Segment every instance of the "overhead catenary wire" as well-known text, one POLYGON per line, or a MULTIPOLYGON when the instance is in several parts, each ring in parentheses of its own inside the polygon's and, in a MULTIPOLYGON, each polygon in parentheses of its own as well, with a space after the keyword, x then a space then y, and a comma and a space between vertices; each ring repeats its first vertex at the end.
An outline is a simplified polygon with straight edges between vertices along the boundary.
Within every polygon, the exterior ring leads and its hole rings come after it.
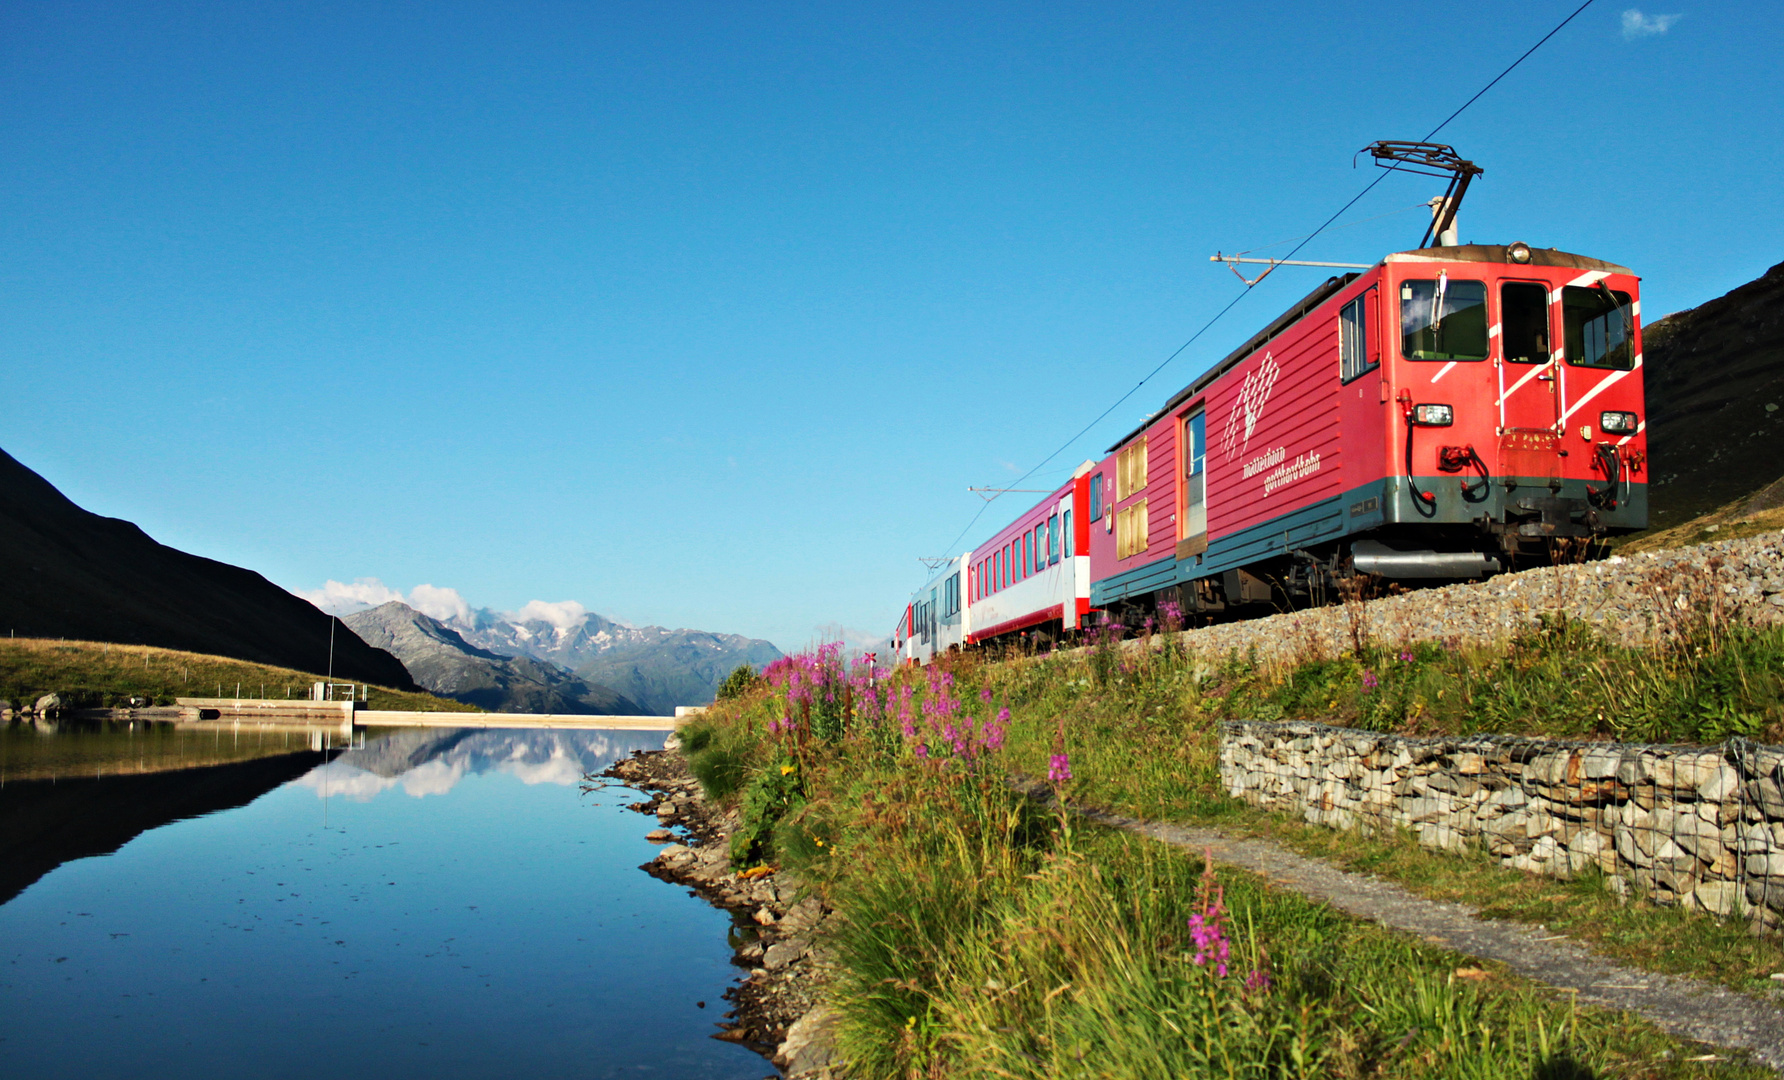
MULTIPOLYGON (((1069 448, 1142 388, 1208 331, 1256 287, 1254 282, 1248 284, 1189 337, 1094 419, 1080 429, 1028 471, 1011 483, 1011 488, 1016 488, 1069 448)), ((1445 128, 1588 8, 1596 0, 1585 0, 1577 8, 1424 136, 1422 140, 1428 142, 1445 128)), ((1291 259, 1307 245, 1330 228, 1334 222, 1377 187, 1394 170, 1384 170, 1312 232, 1303 237, 1284 258, 1291 259)), ((952 552, 993 503, 994 499, 984 503, 960 532, 943 550, 952 552)))

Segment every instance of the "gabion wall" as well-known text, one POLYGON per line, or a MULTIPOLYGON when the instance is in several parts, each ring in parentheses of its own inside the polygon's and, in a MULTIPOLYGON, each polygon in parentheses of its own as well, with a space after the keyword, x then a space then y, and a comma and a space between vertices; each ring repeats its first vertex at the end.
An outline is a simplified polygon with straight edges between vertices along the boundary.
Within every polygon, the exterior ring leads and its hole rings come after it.
POLYGON ((1404 737, 1312 723, 1226 723, 1221 754, 1221 777, 1229 793, 1261 808, 1296 814, 1313 823, 1372 832, 1397 827, 1416 831, 1420 844, 1440 849, 1482 848, 1512 868, 1565 877, 1598 867, 1620 893, 1638 892, 1660 903, 1688 905, 1723 916, 1742 916, 1775 931, 1784 910, 1784 749, 1736 739, 1714 748, 1579 742, 1503 737, 1404 737))

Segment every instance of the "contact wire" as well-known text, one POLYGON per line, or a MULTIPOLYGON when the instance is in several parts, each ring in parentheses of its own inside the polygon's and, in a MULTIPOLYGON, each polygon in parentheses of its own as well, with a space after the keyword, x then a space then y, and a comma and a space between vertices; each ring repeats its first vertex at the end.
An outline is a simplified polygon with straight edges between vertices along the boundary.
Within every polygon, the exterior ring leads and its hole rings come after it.
MULTIPOLYGON (((1118 407, 1136 393, 1202 336, 1254 289, 1257 282, 1248 284, 1211 318, 1129 390, 1050 454, 1008 486, 1016 487, 1068 449, 1118 407)), ((1422 141, 1428 141, 1446 127, 1595 2, 1586 0, 1577 8, 1428 133, 1422 141)), ((1384 170, 1289 252, 1281 262, 1290 259, 1325 231, 1340 217, 1377 186, 1392 170, 1384 170)), ((1001 492, 983 504, 963 529, 943 550, 951 552, 969 532, 1001 492)))

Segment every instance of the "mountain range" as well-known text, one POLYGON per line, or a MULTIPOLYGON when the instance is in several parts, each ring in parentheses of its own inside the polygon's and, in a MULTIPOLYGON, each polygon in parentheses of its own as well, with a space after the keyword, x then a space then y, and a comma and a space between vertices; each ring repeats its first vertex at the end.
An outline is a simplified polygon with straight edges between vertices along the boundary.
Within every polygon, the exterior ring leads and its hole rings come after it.
POLYGON ((560 620, 525 619, 478 609, 464 625, 453 624, 467 642, 494 653, 535 659, 557 665, 589 683, 606 687, 640 705, 645 715, 672 715, 676 706, 709 704, 728 673, 743 663, 759 668, 782 656, 780 650, 765 640, 698 630, 628 626, 591 612, 560 620))
POLYGON ((393 601, 342 617, 342 621, 364 640, 397 656, 417 682, 428 691, 498 712, 621 715, 643 714, 642 706, 606 686, 586 681, 555 663, 520 654, 491 651, 467 642, 459 631, 400 602, 393 601))
POLYGON ((314 606, 248 569, 186 553, 157 542, 131 522, 96 515, 76 505, 38 474, 0 450, 0 613, 0 627, 17 636, 140 644, 222 656, 311 672, 329 672, 344 681, 365 682, 402 690, 418 689, 407 671, 394 655, 368 645, 314 606))

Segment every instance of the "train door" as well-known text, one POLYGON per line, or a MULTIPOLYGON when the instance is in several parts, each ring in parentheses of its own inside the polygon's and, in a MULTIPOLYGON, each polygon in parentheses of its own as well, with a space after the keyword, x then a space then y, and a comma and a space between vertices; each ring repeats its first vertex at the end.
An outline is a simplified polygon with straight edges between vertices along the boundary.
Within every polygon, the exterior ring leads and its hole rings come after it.
POLYGON ((1549 482, 1560 477, 1560 442, 1556 429, 1560 418, 1559 367, 1553 347, 1553 321, 1548 286, 1537 282, 1507 281, 1500 283, 1499 355, 1497 359, 1501 477, 1549 482))
POLYGON ((1207 550, 1206 453, 1206 435, 1205 412, 1199 409, 1183 419, 1180 442, 1183 476, 1179 532, 1176 557, 1182 559, 1200 555, 1207 550))
MULTIPOLYGON (((1343 433, 1339 462, 1345 490, 1352 491, 1399 471, 1383 457, 1388 443, 1387 417, 1390 406, 1386 371, 1382 364, 1382 336, 1379 287, 1373 285, 1343 307, 1339 313, 1339 355, 1340 381, 1338 395, 1339 422, 1343 433)), ((1368 525, 1370 518, 1352 519, 1352 525, 1368 525)), ((1368 511, 1372 518, 1379 521, 1379 508, 1368 511)))

